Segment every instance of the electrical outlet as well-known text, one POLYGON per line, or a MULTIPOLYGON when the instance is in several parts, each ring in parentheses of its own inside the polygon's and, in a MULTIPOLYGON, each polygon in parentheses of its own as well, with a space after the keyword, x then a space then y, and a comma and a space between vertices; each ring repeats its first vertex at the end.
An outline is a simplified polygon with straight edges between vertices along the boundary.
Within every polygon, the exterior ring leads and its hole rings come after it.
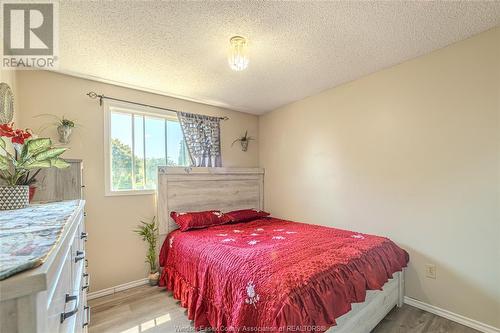
POLYGON ((426 264, 425 267, 425 273, 427 278, 436 279, 436 265, 432 264, 426 264))

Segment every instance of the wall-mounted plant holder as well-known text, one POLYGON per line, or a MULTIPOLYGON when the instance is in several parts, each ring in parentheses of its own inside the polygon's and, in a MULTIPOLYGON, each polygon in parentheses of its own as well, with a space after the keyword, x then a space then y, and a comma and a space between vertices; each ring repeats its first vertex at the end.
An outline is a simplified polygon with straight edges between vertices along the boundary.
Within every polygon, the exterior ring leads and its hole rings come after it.
MULTIPOLYGON (((42 114, 34 117, 50 117, 56 120, 55 124, 58 135, 58 142, 65 144, 69 144, 71 139, 72 134, 74 129, 77 125, 75 121, 67 119, 63 116, 62 118, 55 115, 49 114, 42 114)), ((47 128, 47 126, 44 127, 47 128)))
POLYGON ((241 148, 243 152, 246 152, 248 150, 248 146, 250 141, 255 140, 253 137, 249 136, 248 135, 248 131, 246 131, 244 136, 241 137, 234 140, 231 146, 233 146, 236 142, 240 142, 241 148))
POLYGON ((57 130, 59 138, 59 142, 64 144, 68 144, 70 141, 70 140, 72 133, 73 127, 72 127, 65 125, 59 125, 57 128, 57 130))

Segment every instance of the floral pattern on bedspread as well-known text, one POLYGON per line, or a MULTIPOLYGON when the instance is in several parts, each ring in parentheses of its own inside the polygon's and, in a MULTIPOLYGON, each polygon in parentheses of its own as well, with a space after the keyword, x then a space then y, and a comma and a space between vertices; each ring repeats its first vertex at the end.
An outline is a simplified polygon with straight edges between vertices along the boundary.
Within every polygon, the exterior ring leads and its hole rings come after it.
POLYGON ((337 323, 335 319, 351 310, 351 304, 364 301, 367 290, 376 290, 381 288, 393 274, 407 265, 408 254, 387 238, 338 229, 271 218, 264 218, 244 223, 231 224, 184 232, 176 230, 168 235, 160 254, 160 265, 164 267, 159 286, 166 286, 188 311, 188 318, 193 321, 196 328, 212 327, 217 332, 235 331, 308 332, 312 328, 321 333, 337 323), (169 240, 176 237, 171 247, 169 240))
POLYGON ((23 209, 8 211, 2 211, 0 214, 0 280, 3 280, 15 274, 42 264, 54 246, 57 242, 66 223, 79 204, 80 200, 74 200, 43 204, 32 205, 23 209))

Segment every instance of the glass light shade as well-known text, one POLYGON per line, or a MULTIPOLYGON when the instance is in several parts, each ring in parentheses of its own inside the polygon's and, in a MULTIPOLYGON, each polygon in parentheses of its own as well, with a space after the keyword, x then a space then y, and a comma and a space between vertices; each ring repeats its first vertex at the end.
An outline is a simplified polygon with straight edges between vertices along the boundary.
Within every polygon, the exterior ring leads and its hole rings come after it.
POLYGON ((231 44, 230 53, 228 59, 229 64, 230 68, 236 71, 242 71, 248 67, 249 60, 247 54, 247 40, 243 37, 239 36, 235 36, 230 39, 230 46, 231 44))

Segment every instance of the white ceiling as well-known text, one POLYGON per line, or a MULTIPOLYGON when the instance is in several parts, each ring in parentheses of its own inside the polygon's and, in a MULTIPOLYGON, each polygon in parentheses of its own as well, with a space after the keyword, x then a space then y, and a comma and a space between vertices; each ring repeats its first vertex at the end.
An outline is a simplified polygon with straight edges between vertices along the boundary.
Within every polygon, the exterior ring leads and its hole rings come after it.
POLYGON ((476 34, 500 24, 500 1, 481 1, 349 2, 345 1, 325 2, 146 2, 102 2, 68 2, 60 4, 60 68, 62 72, 85 76, 172 96, 179 97, 251 113, 260 114, 381 69, 421 55, 476 34), (227 63, 227 54, 230 37, 238 34, 248 37, 250 60, 249 68, 242 72, 231 71, 227 63))

